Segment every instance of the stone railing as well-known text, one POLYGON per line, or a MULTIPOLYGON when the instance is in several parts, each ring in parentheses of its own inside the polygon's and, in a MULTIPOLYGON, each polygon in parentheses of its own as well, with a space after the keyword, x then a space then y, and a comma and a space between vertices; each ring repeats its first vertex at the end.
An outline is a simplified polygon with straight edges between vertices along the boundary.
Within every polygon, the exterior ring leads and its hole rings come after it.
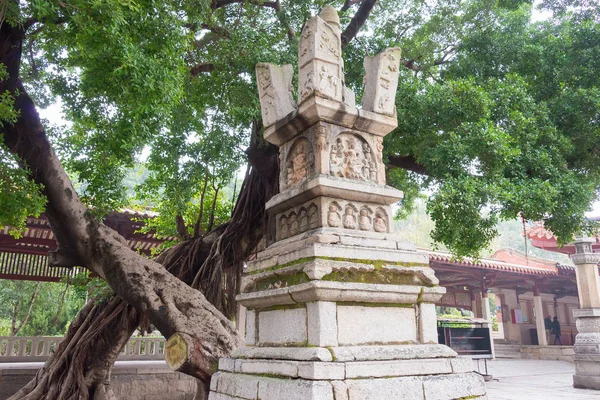
MULTIPOLYGON (((0 363, 5 362, 26 362, 45 361, 63 340, 63 337, 0 337, 0 363)), ((164 358, 165 338, 147 337, 140 337, 131 339, 118 356, 118 360, 161 360, 164 358)))

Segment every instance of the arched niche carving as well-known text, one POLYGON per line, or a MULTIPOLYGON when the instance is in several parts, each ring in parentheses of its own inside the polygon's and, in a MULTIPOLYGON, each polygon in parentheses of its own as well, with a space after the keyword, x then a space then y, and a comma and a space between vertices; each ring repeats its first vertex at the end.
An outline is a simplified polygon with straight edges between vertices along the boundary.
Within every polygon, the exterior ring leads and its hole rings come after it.
POLYGON ((361 208, 359 215, 358 220, 359 218, 359 229, 365 231, 371 231, 373 225, 372 220, 373 210, 369 207, 365 205, 361 208))
POLYGON ((284 239, 288 237, 289 235, 289 224, 288 219, 286 215, 282 215, 279 220, 279 226, 280 238, 284 239))
POLYGON ((340 227, 342 223, 341 218, 340 212, 342 209, 340 205, 335 201, 333 201, 329 203, 328 207, 327 218, 327 222, 328 226, 333 227, 340 227))
POLYGON ((285 181, 288 186, 294 186, 305 180, 314 170, 314 155, 310 141, 306 137, 301 137, 294 142, 289 151, 286 158, 286 177, 285 181))
POLYGON ((308 208, 308 217, 309 229, 313 229, 318 227, 319 223, 318 207, 315 203, 311 203, 308 208))
POLYGON ((378 165, 375 153, 366 140, 360 136, 352 133, 345 132, 338 135, 332 144, 330 151, 330 174, 337 177, 357 180, 377 182, 378 169, 378 165))
POLYGON ((349 203, 345 206, 344 210, 343 223, 344 228, 349 229, 356 229, 357 227, 357 215, 358 211, 357 207, 352 204, 353 203, 349 203))
POLYGON ((383 208, 379 207, 375 210, 375 217, 373 223, 375 232, 387 233, 389 230, 389 220, 387 212, 383 208))

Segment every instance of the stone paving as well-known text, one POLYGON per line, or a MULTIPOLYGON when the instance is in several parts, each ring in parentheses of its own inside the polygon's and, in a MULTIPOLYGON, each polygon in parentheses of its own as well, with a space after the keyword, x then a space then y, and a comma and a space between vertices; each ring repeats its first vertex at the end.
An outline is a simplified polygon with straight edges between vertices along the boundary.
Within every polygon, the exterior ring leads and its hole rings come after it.
MULTIPOLYGON (((488 372, 493 376, 493 380, 486 383, 488 399, 493 400, 517 400, 521 399, 532 400, 565 399, 572 400, 600 399, 600 392, 591 390, 573 388, 573 375, 575 371, 575 364, 564 361, 509 359, 511 360, 500 360, 488 361, 488 372)), ((479 363, 483 369, 483 362, 479 363)))

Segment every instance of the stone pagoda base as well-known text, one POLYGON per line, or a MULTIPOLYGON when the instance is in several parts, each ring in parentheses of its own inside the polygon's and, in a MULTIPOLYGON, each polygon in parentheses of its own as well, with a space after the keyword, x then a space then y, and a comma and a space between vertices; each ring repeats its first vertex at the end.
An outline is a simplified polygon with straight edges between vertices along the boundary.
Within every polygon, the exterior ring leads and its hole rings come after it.
POLYGON ((310 399, 329 400, 455 399, 460 398, 487 399, 481 376, 472 371, 472 359, 460 358, 445 345, 400 345, 395 346, 363 346, 295 349, 261 348, 242 349, 238 352, 235 359, 221 359, 219 366, 219 371, 212 377, 210 400, 258 399, 263 400, 306 400, 310 399))
POLYGON ((210 400, 362 400, 486 398, 483 378, 474 372, 471 359, 458 357, 454 351, 438 343, 435 303, 445 292, 429 266, 428 256, 392 234, 392 205, 402 197, 401 192, 386 185, 385 168, 383 161, 383 138, 398 125, 395 102, 400 64, 400 48, 390 48, 364 60, 365 84, 360 109, 355 103, 355 96, 345 84, 339 17, 335 9, 327 4, 320 13, 306 21, 298 46, 298 103, 293 99, 293 67, 261 63, 256 68, 265 139, 279 147, 280 162, 279 193, 268 201, 266 208, 271 217, 274 242, 248 265, 237 301, 246 308, 246 346, 233 354, 233 358, 220 360, 219 370, 212 378, 210 400))
POLYGON ((211 383, 211 400, 255 399, 266 400, 322 399, 339 400, 443 399, 486 398, 483 377, 473 372, 472 359, 459 357, 449 347, 437 344, 435 303, 445 292, 429 267, 427 255, 416 251, 415 246, 400 240, 393 234, 356 232, 331 228, 319 228, 275 243, 259 255, 249 266, 238 301, 247 308, 246 321, 246 347, 239 350, 229 359, 222 359, 211 383))
POLYGON ((574 387, 581 388, 600 390, 600 308, 588 308, 574 310, 574 316, 577 318, 576 325, 579 332, 576 337, 574 347, 575 352, 574 359, 576 366, 576 372, 573 377, 574 387))

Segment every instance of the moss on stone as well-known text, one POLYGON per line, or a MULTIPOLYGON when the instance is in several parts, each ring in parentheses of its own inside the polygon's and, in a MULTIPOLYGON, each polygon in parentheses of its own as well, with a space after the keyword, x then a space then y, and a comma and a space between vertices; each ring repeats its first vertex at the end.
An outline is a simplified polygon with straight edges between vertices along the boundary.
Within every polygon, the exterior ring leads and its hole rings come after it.
POLYGON ((253 287, 253 291, 259 291, 278 288, 287 287, 293 286, 302 283, 308 282, 311 280, 305 272, 299 272, 289 275, 277 275, 266 278, 257 282, 253 287))
POLYGON ((373 271, 358 271, 354 270, 338 271, 331 272, 323 277, 322 280, 327 281, 350 282, 362 283, 381 284, 406 285, 411 285, 422 284, 415 282, 415 275, 408 274, 388 273, 381 269, 376 269, 373 271))

